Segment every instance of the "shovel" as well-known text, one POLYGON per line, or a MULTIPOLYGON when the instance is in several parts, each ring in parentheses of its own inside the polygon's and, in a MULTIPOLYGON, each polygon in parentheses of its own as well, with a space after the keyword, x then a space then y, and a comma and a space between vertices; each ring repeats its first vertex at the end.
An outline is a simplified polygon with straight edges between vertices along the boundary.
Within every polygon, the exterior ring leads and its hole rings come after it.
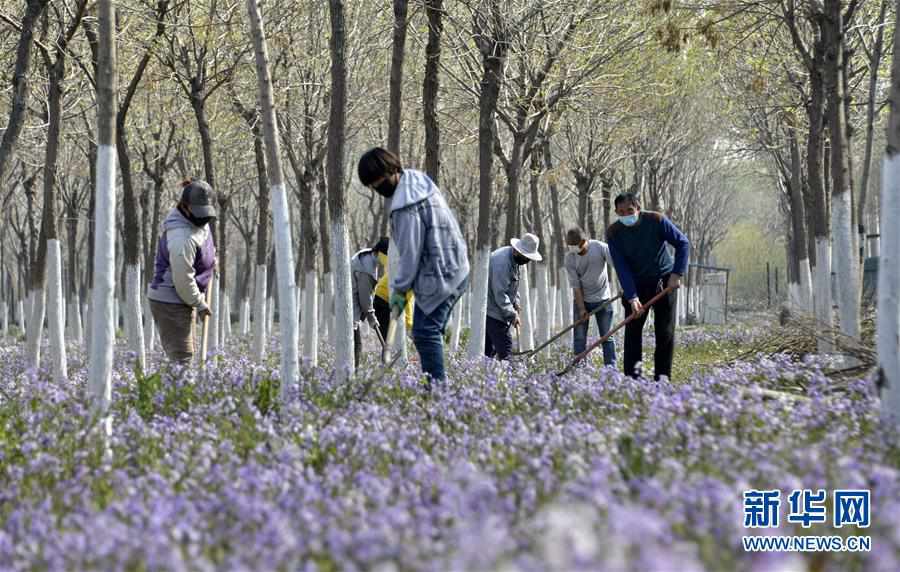
MULTIPOLYGON (((588 354, 610 338, 613 334, 625 326, 630 322, 639 316, 639 313, 633 312, 618 324, 605 335, 596 341, 575 357, 566 368, 559 372, 556 376, 562 376, 567 373, 585 358, 588 354)), ((658 293, 645 304, 641 313, 644 313, 654 304, 675 289, 672 287, 667 287, 658 293)))

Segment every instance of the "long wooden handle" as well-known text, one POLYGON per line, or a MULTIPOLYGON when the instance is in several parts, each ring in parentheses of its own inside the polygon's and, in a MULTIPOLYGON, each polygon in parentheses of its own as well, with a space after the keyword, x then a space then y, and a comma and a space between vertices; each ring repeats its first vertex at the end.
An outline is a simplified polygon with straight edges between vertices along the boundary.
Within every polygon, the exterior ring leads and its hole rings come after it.
POLYGON ((392 312, 388 330, 387 338, 384 342, 382 354, 382 359, 383 363, 388 363, 390 360, 390 355, 396 338, 397 326, 397 320, 402 319, 401 312, 395 308, 392 312))
MULTIPOLYGON (((200 369, 205 371, 206 365, 206 361, 208 349, 209 333, 209 322, 210 314, 206 314, 203 319, 201 340, 200 357, 200 369)), ((212 293, 215 277, 215 273, 213 273, 210 278, 205 295, 207 308, 211 306, 212 300, 212 293)))
POLYGON ((564 335, 585 321, 590 319, 594 315, 608 306, 620 298, 621 298, 621 293, 612 298, 603 302, 601 305, 587 313, 587 315, 577 320, 556 334, 548 340, 533 350, 524 352, 519 352, 513 355, 528 355, 533 356, 547 347, 564 335))
MULTIPOLYGON (((633 312, 618 324, 606 334, 592 344, 581 353, 576 356, 565 369, 558 373, 559 376, 566 374, 592 351, 610 338, 615 333, 637 317, 639 313, 633 312)), ((645 312, 653 305, 676 288, 667 286, 665 289, 658 293, 645 304, 643 306, 641 314, 645 312)))

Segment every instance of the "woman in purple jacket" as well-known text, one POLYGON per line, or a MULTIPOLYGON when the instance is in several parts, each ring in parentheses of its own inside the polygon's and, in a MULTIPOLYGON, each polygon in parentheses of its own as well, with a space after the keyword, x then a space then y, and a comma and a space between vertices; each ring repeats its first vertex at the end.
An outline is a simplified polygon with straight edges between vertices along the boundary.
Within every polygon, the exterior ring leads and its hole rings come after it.
POLYGON ((216 264, 216 252, 212 233, 208 223, 217 217, 214 206, 214 194, 209 184, 200 180, 190 179, 182 183, 183 189, 180 201, 168 214, 162 225, 155 262, 155 274, 148 291, 151 312, 159 330, 162 346, 170 360, 186 365, 190 363, 194 353, 193 333, 194 321, 193 313, 195 308, 200 318, 212 314, 203 297, 216 264))

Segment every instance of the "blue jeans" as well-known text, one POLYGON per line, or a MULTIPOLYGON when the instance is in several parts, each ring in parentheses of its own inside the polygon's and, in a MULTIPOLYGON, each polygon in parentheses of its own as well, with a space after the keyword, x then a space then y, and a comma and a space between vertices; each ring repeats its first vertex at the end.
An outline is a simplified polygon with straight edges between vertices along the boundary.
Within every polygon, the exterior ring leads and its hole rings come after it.
POLYGON ((459 294, 452 295, 438 306, 433 312, 426 315, 416 304, 413 315, 412 338, 420 357, 422 370, 436 381, 443 381, 445 377, 443 337, 454 307, 465 288, 465 282, 458 290, 459 294))
MULTIPOLYGON (((588 320, 574 327, 574 351, 576 355, 582 353, 586 348, 586 343, 590 320, 588 320)), ((611 328, 613 316, 613 309, 611 304, 608 304, 606 308, 596 313, 595 316, 600 335, 602 336, 607 334, 611 328)), ((602 344, 604 364, 608 366, 615 366, 616 362, 615 345, 613 339, 609 339, 602 344)), ((588 312, 595 310, 603 304, 602 302, 585 302, 585 307, 588 312)), ((578 320, 580 316, 577 307, 573 306, 573 321, 578 320)))

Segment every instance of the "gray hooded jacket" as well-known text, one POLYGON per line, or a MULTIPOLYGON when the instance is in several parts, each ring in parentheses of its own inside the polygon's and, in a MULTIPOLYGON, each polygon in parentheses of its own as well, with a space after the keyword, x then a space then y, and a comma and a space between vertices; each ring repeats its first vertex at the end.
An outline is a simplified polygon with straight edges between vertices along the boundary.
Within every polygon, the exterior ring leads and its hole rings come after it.
POLYGON ((494 319, 508 323, 513 321, 517 314, 515 308, 519 303, 519 292, 520 266, 513 260, 513 250, 510 245, 496 250, 491 254, 489 268, 487 315, 494 319))
POLYGON ((416 170, 404 169, 391 202, 391 250, 397 249, 396 266, 389 269, 391 290, 401 293, 413 289, 416 299, 416 305, 428 316, 441 304, 451 296, 457 295, 468 277, 470 268, 467 256, 467 249, 455 217, 449 208, 440 190, 426 174, 416 170))

